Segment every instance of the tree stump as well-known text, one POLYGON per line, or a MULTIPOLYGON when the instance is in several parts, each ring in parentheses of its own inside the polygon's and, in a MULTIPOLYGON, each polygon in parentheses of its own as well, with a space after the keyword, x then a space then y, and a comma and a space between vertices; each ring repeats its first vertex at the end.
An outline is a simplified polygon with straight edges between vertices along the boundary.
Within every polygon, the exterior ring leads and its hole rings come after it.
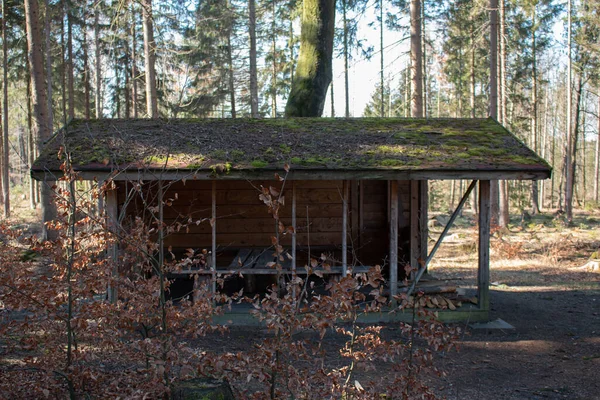
POLYGON ((173 386, 172 400, 236 400, 228 383, 209 378, 196 378, 178 382, 173 386))

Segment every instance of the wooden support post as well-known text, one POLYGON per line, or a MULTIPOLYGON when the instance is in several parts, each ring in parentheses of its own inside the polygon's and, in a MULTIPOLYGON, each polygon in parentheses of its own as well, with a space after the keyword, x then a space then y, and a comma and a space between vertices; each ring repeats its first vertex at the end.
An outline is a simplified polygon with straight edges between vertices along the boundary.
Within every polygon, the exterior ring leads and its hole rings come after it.
POLYGON ((98 195, 97 214, 99 216, 100 216, 104 210, 104 194, 101 192, 104 181, 102 180, 98 180, 97 185, 99 197, 98 195))
POLYGON ((490 180, 484 180, 479 182, 479 243, 478 250, 479 254, 478 267, 478 304, 480 309, 485 310, 489 310, 489 265, 490 259, 489 255, 491 211, 490 208, 490 180))
POLYGON ((419 258, 424 261, 428 258, 428 208, 429 204, 428 193, 428 180, 419 180, 419 233, 420 237, 419 244, 419 258))
MULTIPOLYGON (((114 188, 106 191, 106 205, 107 227, 112 234, 116 233, 118 224, 118 209, 117 192, 114 188)), ((112 270, 112 276, 115 281, 118 276, 118 247, 116 243, 112 243, 107 250, 107 256, 111 258, 113 263, 112 270)), ((118 289, 116 283, 114 283, 108 286, 108 300, 112 303, 116 303, 118 298, 118 289)), ((102 213, 102 208, 98 210, 102 213)))
MULTIPOLYGON (((358 248, 360 248, 360 244, 359 237, 360 239, 359 222, 359 186, 358 181, 354 180, 350 182, 350 205, 351 227, 350 233, 353 247, 353 252, 358 248)), ((354 259, 352 263, 354 266, 354 259)))
POLYGON ((212 198, 211 202, 212 206, 211 218, 212 232, 211 260, 212 284, 212 291, 213 295, 216 294, 216 229, 217 223, 216 200, 216 180, 212 180, 212 198))
MULTIPOLYGON (((363 244, 362 237, 364 233, 365 228, 364 221, 364 181, 359 181, 359 219, 358 217, 359 223, 359 241, 360 245, 359 249, 362 249, 363 244)), ((359 255, 362 259, 362 250, 358 250, 360 251, 359 255)))
POLYGON ((419 266, 418 260, 420 255, 419 250, 420 246, 419 225, 419 182, 414 180, 410 182, 410 263, 411 267, 414 271, 418 270, 419 266))
POLYGON ((347 254, 348 250, 347 241, 348 211, 349 189, 349 182, 346 180, 344 180, 342 189, 343 193, 342 224, 343 224, 342 229, 342 276, 346 278, 347 272, 347 254))
POLYGON ((390 186, 390 203, 389 240, 389 254, 390 276, 389 282, 390 286, 390 295, 392 304, 395 304, 394 296, 397 296, 398 286, 398 197, 398 181, 392 180, 390 186))

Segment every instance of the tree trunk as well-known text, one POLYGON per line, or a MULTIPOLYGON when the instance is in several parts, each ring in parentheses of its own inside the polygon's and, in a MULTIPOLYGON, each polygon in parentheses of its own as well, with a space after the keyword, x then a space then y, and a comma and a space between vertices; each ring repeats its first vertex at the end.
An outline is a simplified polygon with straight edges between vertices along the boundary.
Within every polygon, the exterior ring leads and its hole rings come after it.
POLYGON ((567 25, 568 31, 567 35, 568 47, 568 61, 567 84, 567 111, 566 120, 567 124, 566 128, 565 171, 566 176, 565 179, 565 209, 567 221, 571 223, 573 219, 572 207, 573 187, 574 176, 570 167, 573 163, 572 160, 573 156, 572 123, 572 56, 571 52, 572 44, 572 36, 571 21, 572 5, 571 0, 569 0, 567 9, 568 15, 568 21, 567 25))
POLYGON ((44 8, 45 12, 44 17, 45 52, 46 83, 47 87, 47 99, 48 121, 49 126, 52 131, 54 123, 53 118, 53 108, 52 101, 53 97, 52 76, 52 72, 53 68, 52 63, 51 38, 51 32, 50 23, 51 21, 50 8, 48 0, 44 0, 44 8))
POLYGON ((158 118, 157 88, 156 85, 155 58, 156 58, 155 51, 156 45, 154 39, 152 5, 152 0, 142 0, 143 21, 144 43, 145 66, 146 100, 148 118, 158 118))
POLYGON ((75 115, 74 87, 74 74, 73 51, 73 35, 72 31, 73 19, 71 7, 67 7, 67 78, 68 100, 68 120, 74 119, 75 115))
MULTIPOLYGON (((507 115, 506 110, 507 99, 506 88, 506 67, 505 14, 505 0, 499 0, 499 13, 500 33, 499 37, 500 59, 499 79, 500 93, 499 111, 500 122, 505 126, 508 122, 506 116, 507 115)), ((510 221, 509 207, 509 186, 507 181, 504 180, 499 182, 499 210, 498 225, 502 228, 507 228, 510 221)))
MULTIPOLYGON (((83 36, 82 47, 83 55, 84 95, 84 116, 85 120, 90 119, 91 114, 90 109, 90 79, 88 53, 87 27, 85 24, 82 26, 83 36)), ((84 19, 87 20, 87 18, 84 19)))
MULTIPOLYGON (((32 92, 33 114, 34 122, 33 127, 36 133, 38 150, 39 151, 42 143, 50 137, 51 133, 51 129, 48 119, 48 105, 46 95, 44 88, 44 71, 42 53, 42 42, 41 33, 39 25, 39 9, 37 0, 25 0, 25 14, 27 31, 28 53, 31 74, 32 86, 32 92)), ((53 199, 51 188, 49 184, 43 183, 41 190, 41 196, 43 224, 42 239, 50 239, 54 237, 54 233, 48 232, 45 223, 53 220, 56 216, 56 208, 53 199)))
POLYGON ((335 0, 304 0, 303 5, 301 43, 300 52, 293 86, 286 105, 285 116, 290 117, 318 117, 322 115, 328 87, 332 79, 332 60, 335 17, 335 0))
POLYGON ((4 212, 4 218, 10 218, 10 201, 9 186, 10 182, 9 165, 9 151, 8 128, 8 75, 7 71, 8 67, 8 47, 7 43, 6 10, 6 0, 2 0, 2 31, 3 53, 3 59, 2 63, 3 67, 3 89, 2 112, 2 192, 4 203, 3 214, 4 212))
POLYGON ((102 92, 101 69, 101 46, 100 37, 99 18, 100 10, 98 5, 95 12, 94 21, 94 29, 95 51, 95 110, 96 118, 101 118, 102 116, 103 105, 102 104, 102 92))
POLYGON ((384 22, 383 4, 383 0, 379 0, 379 6, 380 16, 379 14, 380 24, 380 103, 381 101, 380 110, 380 117, 385 117, 385 99, 384 76, 384 30, 383 26, 384 22))
POLYGON ((423 96, 422 59, 421 36, 421 0, 411 0, 410 7, 410 18, 411 62, 412 65, 411 74, 412 85, 413 89, 411 103, 412 101, 412 117, 417 118, 423 118, 423 96))
POLYGON ((132 44, 131 55, 131 72, 132 92, 131 94, 132 98, 131 102, 132 104, 133 118, 138 118, 138 111, 137 107, 138 91, 137 82, 138 84, 137 59, 137 43, 136 18, 134 6, 134 2, 132 2, 131 7, 132 24, 131 25, 132 44))
MULTIPOLYGON (((536 54, 537 50, 536 35, 535 30, 532 30, 532 86, 531 99, 532 103, 531 124, 531 140, 533 150, 537 153, 538 151, 538 123, 537 84, 537 61, 536 54)), ((538 180, 531 180, 531 186, 532 190, 531 194, 532 204, 532 215, 536 215, 540 212, 539 205, 539 199, 538 180)), ((535 25, 536 21, 536 17, 535 6, 532 17, 533 24, 535 25)))
MULTIPOLYGON (((28 78, 26 84, 27 113, 28 139, 28 165, 32 166, 35 159, 35 141, 32 120, 32 111, 31 102, 32 98, 31 89, 31 79, 30 66, 28 56, 26 52, 26 69, 28 78)), ((31 175, 29 178, 29 185, 30 207, 32 210, 36 209, 37 202, 37 181, 31 178, 31 175)))
MULTIPOLYGON (((490 116, 496 120, 498 117, 498 67, 497 53, 498 51, 497 41, 498 37, 498 0, 490 0, 490 109, 490 116)), ((499 187, 497 179, 490 181, 490 207, 491 221, 492 225, 497 225, 499 222, 499 187)))
POLYGON ((272 63, 271 67, 272 69, 272 74, 271 83, 272 89, 271 93, 272 97, 272 118, 277 118, 277 53, 277 39, 275 22, 276 14, 276 10, 277 2, 274 0, 272 0, 272 16, 271 27, 272 63))
POLYGON ((343 20, 343 34, 344 68, 344 75, 345 97, 345 117, 348 118, 350 117, 349 102, 349 59, 348 38, 347 15, 347 0, 342 0, 343 20))
POLYGON ((256 33, 256 13, 255 0, 249 0, 249 27, 248 27, 250 43, 250 58, 249 62, 250 66, 250 95, 251 117, 256 118, 259 116, 258 111, 258 93, 257 70, 257 56, 256 33))
MULTIPOLYGON (((595 153, 595 164, 594 169, 595 167, 594 180, 594 201, 597 208, 598 204, 599 194, 599 190, 598 186, 599 184, 600 162, 600 95, 598 97, 598 106, 597 111, 598 115, 597 122, 597 133, 595 153)), ((600 88, 599 89, 598 89, 600 94, 600 88)))

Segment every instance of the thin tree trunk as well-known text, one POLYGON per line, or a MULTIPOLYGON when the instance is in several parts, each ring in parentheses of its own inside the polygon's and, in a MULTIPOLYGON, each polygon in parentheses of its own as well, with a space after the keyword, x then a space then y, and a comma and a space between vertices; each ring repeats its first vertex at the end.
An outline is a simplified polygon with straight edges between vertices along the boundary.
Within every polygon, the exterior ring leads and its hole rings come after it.
POLYGON ((146 102, 148 118, 158 118, 158 112, 157 91, 156 82, 155 59, 156 58, 155 51, 156 46, 154 38, 153 25, 153 21, 152 0, 143 0, 142 4, 143 18, 144 45, 145 65, 146 102))
POLYGON ((132 40, 131 57, 131 74, 132 90, 131 94, 132 98, 131 102, 132 104, 133 118, 138 118, 138 110, 137 106, 138 92, 137 82, 138 84, 137 59, 137 43, 136 18, 134 6, 134 2, 132 2, 131 7, 131 14, 132 18, 131 31, 132 40))
POLYGON ((68 99, 68 119, 74 119, 75 115, 74 82, 74 73, 73 50, 73 31, 72 33, 73 18, 72 14, 71 7, 67 7, 67 77, 68 99))
MULTIPOLYGON (((31 87, 31 79, 30 66, 28 58, 28 54, 26 54, 26 65, 27 77, 26 88, 27 110, 28 141, 28 166, 31 167, 35 159, 35 141, 32 123, 32 111, 31 102, 32 98, 31 87)), ((30 207, 32 210, 36 209, 37 201, 37 181, 31 178, 31 175, 29 178, 29 185, 30 207)))
MULTIPOLYGON (((490 116, 496 120, 498 117, 498 62, 497 58, 498 54, 498 0, 490 0, 490 112, 490 116)), ((490 205, 491 223, 496 226, 499 222, 499 187, 497 179, 490 181, 490 205)))
MULTIPOLYGON (((532 103, 531 124, 531 138, 533 150, 537 153, 538 151, 538 115, 537 92, 537 53, 536 33, 534 29, 532 32, 532 86, 531 99, 532 103)), ((539 203, 539 199, 538 180, 531 180, 531 186, 532 214, 535 215, 540 212, 539 203)), ((536 18, 535 5, 532 17, 533 25, 536 25, 536 18)))
MULTIPOLYGON (((423 107, 423 117, 428 118, 427 103, 428 96, 427 77, 427 64, 426 41, 426 27, 425 12, 426 2, 422 2, 421 9, 421 38, 422 60, 422 77, 423 81, 422 85, 423 89, 422 97, 423 107)), ((391 98, 391 91, 390 93, 390 100, 391 98)))
POLYGON ((410 30, 411 44, 411 60, 412 66, 411 73, 413 91, 412 96, 412 117, 419 118, 423 118, 423 95, 422 60, 421 37, 421 0, 411 0, 410 7, 410 22, 411 26, 410 30))
MULTIPOLYGON (((50 137, 51 131, 48 119, 48 105, 46 95, 44 88, 44 72, 42 52, 42 42, 41 33, 39 25, 39 10, 37 0, 25 0, 25 12, 27 32, 28 52, 32 83, 32 94, 34 127, 37 138, 38 152, 42 142, 50 137)), ((42 235, 43 239, 53 238, 56 235, 47 231, 45 223, 53 220, 56 215, 56 209, 53 199, 51 187, 48 183, 43 183, 41 190, 42 215, 44 223, 42 235)))
POLYGON ((335 111, 334 92, 334 85, 333 80, 330 85, 330 91, 331 109, 331 116, 332 118, 335 117, 335 111))
POLYGON ((348 43, 347 10, 347 0, 342 0, 343 24, 343 45, 344 51, 344 75, 345 97, 345 117, 348 118, 350 117, 349 102, 349 52, 348 43))
POLYGON ((8 67, 8 56, 6 12, 7 8, 6 4, 6 0, 2 0, 2 31, 3 53, 3 84, 2 117, 2 188, 2 192, 4 203, 3 214, 4 212, 4 218, 10 218, 10 201, 9 186, 10 182, 9 169, 9 151, 8 128, 8 75, 7 71, 8 67))
MULTIPOLYGON (((272 4, 271 38, 272 44, 272 90, 272 117, 275 118, 277 117, 277 46, 276 39, 277 39, 275 22, 276 14, 276 10, 277 2, 273 0, 272 4)), ((333 106, 333 96, 332 98, 332 108, 333 106)))
POLYGON ((250 58, 249 62, 250 66, 250 95, 251 117, 256 118, 259 116, 258 111, 258 92, 257 69, 257 56, 256 33, 256 11, 255 0, 249 0, 249 27, 248 27, 250 43, 250 58))
POLYGON ((379 14, 380 24, 380 99, 381 103, 380 108, 380 117, 385 117, 385 103, 384 96, 385 92, 384 85, 384 39, 383 23, 384 25, 383 16, 383 0, 379 0, 379 6, 380 16, 379 14))
POLYGON ((599 194, 599 187, 598 189, 599 184, 600 164, 600 89, 599 87, 597 114, 598 112, 597 125, 597 132, 595 154, 594 189, 594 201, 596 206, 598 206, 599 194))
POLYGON ((46 79, 48 97, 47 98, 48 121, 50 129, 52 130, 54 125, 53 116, 53 108, 52 101, 53 97, 52 76, 52 69, 53 71, 52 60, 51 35, 51 30, 50 23, 51 21, 50 8, 48 0, 44 0, 44 11, 45 9, 44 19, 45 51, 46 49, 45 57, 46 79))
POLYGON ((62 7, 62 12, 60 21, 61 43, 61 64, 60 68, 61 76, 61 103, 62 119, 61 124, 65 126, 68 119, 67 110, 68 97, 67 88, 67 73, 68 65, 67 54, 66 33, 64 20, 67 13, 65 0, 63 0, 62 7))
POLYGON ((102 104, 102 91, 101 68, 101 53, 100 30, 99 23, 100 5, 97 5, 96 7, 94 19, 94 30, 95 52, 95 110, 96 118, 101 118, 102 116, 103 105, 102 104))
POLYGON ((84 118, 89 120, 91 115, 90 108, 90 76, 88 54, 87 26, 84 24, 82 27, 83 36, 82 47, 83 55, 84 95, 84 118))
POLYGON ((567 123, 566 132, 566 138, 565 171, 566 175, 565 194, 565 207, 567 222, 571 223, 573 219, 572 205, 573 191, 573 184, 574 178, 571 167, 570 167, 573 163, 572 159, 574 154, 573 150, 572 125, 572 87, 571 83, 572 79, 572 56, 571 52, 572 44, 572 35, 571 22, 572 4, 571 0, 568 0, 568 5, 567 9, 568 15, 568 31, 567 35, 568 47, 568 61, 567 84, 567 111, 566 119, 567 123))

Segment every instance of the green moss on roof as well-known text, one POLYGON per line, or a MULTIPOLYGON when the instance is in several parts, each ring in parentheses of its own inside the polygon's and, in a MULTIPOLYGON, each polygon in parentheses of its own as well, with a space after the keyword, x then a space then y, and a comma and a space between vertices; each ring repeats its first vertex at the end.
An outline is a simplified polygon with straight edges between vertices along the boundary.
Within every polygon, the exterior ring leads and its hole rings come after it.
POLYGON ((234 170, 281 170, 286 162, 294 168, 341 170, 370 170, 391 169, 414 170, 472 170, 551 171, 547 164, 513 135, 492 119, 442 119, 374 118, 340 119, 322 118, 294 118, 290 119, 196 119, 74 120, 51 139, 32 169, 58 171, 61 161, 56 158, 59 147, 64 146, 71 154, 76 169, 101 171, 128 168, 159 168, 201 170, 223 172, 234 170))

